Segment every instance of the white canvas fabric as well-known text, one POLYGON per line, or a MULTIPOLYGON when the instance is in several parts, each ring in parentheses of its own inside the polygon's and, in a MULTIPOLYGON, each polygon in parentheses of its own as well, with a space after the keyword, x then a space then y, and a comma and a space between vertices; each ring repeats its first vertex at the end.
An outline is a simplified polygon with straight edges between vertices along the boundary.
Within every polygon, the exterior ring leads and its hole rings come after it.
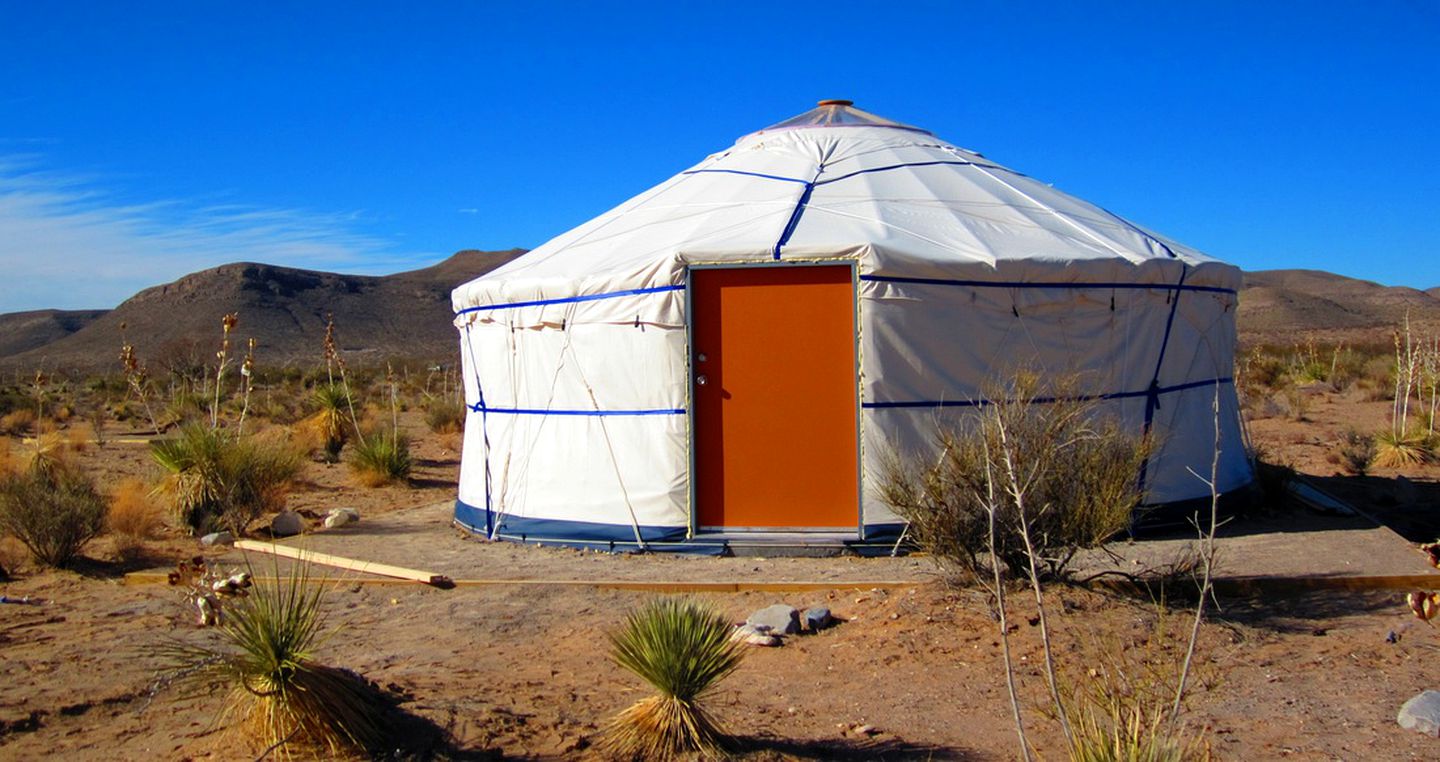
MULTIPOLYGON (((469 414, 459 500, 523 527, 532 519, 579 534, 620 526, 626 535, 684 536, 690 524, 689 365, 685 301, 689 266, 720 263, 771 266, 814 261, 857 262, 863 474, 875 474, 886 451, 921 452, 930 446, 937 417, 963 414, 999 374, 1023 367, 1052 372, 1080 372, 1087 390, 1138 430, 1149 424, 1163 445, 1146 470, 1147 503, 1168 503, 1209 495, 1209 488, 1187 469, 1209 474, 1218 393, 1223 454, 1218 487, 1227 492, 1250 482, 1232 381, 1239 270, 932 135, 837 102, 761 131, 454 292, 469 414)), ((864 526, 894 525, 898 520, 867 487, 861 512, 864 526)))

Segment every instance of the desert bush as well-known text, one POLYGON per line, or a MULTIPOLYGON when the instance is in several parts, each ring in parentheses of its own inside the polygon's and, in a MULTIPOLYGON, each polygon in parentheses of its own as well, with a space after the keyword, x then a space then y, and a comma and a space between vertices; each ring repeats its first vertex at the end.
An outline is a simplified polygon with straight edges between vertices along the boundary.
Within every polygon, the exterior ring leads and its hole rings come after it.
POLYGON ((255 751, 275 749, 285 758, 300 752, 322 758, 382 751, 390 735, 389 704, 381 693, 357 674, 315 662, 313 651, 323 633, 323 588, 311 581, 303 565, 296 565, 288 575, 270 581, 256 580, 246 596, 229 599, 219 620, 220 644, 173 644, 168 650, 178 676, 198 686, 221 684, 230 688, 216 724, 255 751))
POLYGON ((1350 428, 1341 435, 1338 447, 1338 452, 1340 463, 1347 473, 1358 476, 1365 476, 1371 464, 1375 460, 1377 453, 1375 437, 1362 433, 1350 428))
POLYGON ((702 602, 681 598, 662 598, 651 601, 629 614, 623 627, 609 635, 612 660, 648 682, 659 694, 642 699, 616 716, 604 731, 603 746, 618 757, 634 759, 668 759, 687 753, 718 754, 728 738, 724 730, 703 704, 717 683, 735 671, 741 663, 743 644, 730 639, 732 628, 724 616, 702 602))
POLYGON ((88 476, 75 467, 61 462, 32 459, 30 465, 19 472, 0 477, 0 530, 20 540, 38 564, 54 567, 66 566, 76 558, 83 547, 104 529, 105 503, 88 476))
POLYGON ((162 525, 162 509, 156 502, 144 482, 136 478, 128 478, 119 482, 110 492, 106 523, 108 531, 116 537, 116 550, 123 556, 131 553, 157 534, 162 525))
POLYGON ((464 404, 459 401, 441 398, 436 398, 427 402, 425 406, 425 421, 431 431, 438 434, 456 433, 463 430, 467 410, 464 404))
POLYGON ((221 525, 240 536, 248 524, 263 513, 283 507, 287 486, 299 471, 300 456, 287 442, 259 435, 231 436, 222 430, 192 424, 181 429, 177 437, 151 442, 151 456, 168 473, 161 491, 172 500, 176 522, 198 535, 221 525))
POLYGON ((1309 392, 1297 387, 1286 387, 1282 392, 1285 411, 1293 420, 1300 422, 1307 421, 1311 406, 1311 400, 1309 392))
POLYGON ((371 487, 404 482, 408 479, 413 467, 408 438, 397 431, 378 431, 365 439, 359 440, 352 448, 349 464, 352 471, 364 486, 371 487))
POLYGON ((1149 438, 1121 429, 1117 422, 1101 416, 1097 403, 1073 395, 1074 379, 1062 379, 1044 387, 1036 374, 1022 373, 1009 383, 993 390, 990 401, 960 427, 937 424, 938 461, 923 463, 917 458, 890 457, 880 484, 882 499, 906 520, 914 540, 944 565, 969 576, 987 574, 992 530, 994 553, 1013 576, 1023 576, 1032 557, 1049 577, 1061 577, 1079 550, 1095 547, 1128 526, 1141 497, 1138 475, 1152 450, 1149 438))

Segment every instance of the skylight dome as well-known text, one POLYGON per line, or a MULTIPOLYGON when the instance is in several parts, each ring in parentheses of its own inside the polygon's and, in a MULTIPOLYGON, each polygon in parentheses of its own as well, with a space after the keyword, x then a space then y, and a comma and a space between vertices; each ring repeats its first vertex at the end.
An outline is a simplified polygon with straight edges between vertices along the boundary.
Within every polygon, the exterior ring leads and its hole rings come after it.
POLYGON ((759 131, 761 133, 787 129, 825 127, 848 127, 859 126, 895 128, 930 134, 925 130, 893 121, 854 107, 852 100, 832 99, 819 101, 817 107, 759 131))

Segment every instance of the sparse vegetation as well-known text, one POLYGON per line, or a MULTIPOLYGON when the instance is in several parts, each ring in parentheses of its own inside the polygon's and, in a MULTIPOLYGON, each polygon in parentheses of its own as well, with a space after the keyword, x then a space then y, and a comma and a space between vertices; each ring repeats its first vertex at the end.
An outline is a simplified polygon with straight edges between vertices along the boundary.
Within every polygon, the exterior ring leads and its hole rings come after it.
POLYGON ((1338 449, 1338 453, 1341 464, 1347 473, 1357 476, 1363 476, 1367 474, 1371 464, 1375 461, 1377 454, 1375 437, 1357 431, 1350 428, 1341 435, 1338 449))
POLYGON ((311 404, 314 412, 300 424, 317 442, 327 462, 337 462, 344 446, 350 439, 346 418, 348 412, 353 410, 353 402, 347 387, 333 383, 329 383, 317 388, 311 396, 311 404))
POLYGON ((718 755, 727 742, 727 734, 703 703, 716 684, 738 669, 742 659, 741 644, 730 639, 732 628, 726 619, 711 607, 693 599, 664 598, 653 600, 629 614, 623 627, 610 635, 612 660, 651 684, 658 694, 641 700, 619 714, 605 730, 604 747, 613 754, 626 759, 665 760, 689 753, 718 755))
POLYGON ((880 485, 882 498, 904 518, 915 541, 951 569, 974 578, 988 574, 990 547, 1012 577, 1025 576, 1032 559, 1041 563, 1044 577, 1062 577, 1077 551, 1095 547, 1128 526, 1140 499, 1138 473, 1152 449, 1148 440, 1102 417, 1096 404, 1073 395, 1075 379, 1063 379, 1044 386, 1036 374, 1025 373, 991 391, 991 400, 961 427, 939 426, 936 435, 940 456, 932 464, 892 457, 880 485))
POLYGON ((432 432, 439 434, 450 434, 462 432, 466 415, 466 409, 463 403, 446 398, 437 397, 428 401, 425 406, 425 420, 428 427, 432 432))

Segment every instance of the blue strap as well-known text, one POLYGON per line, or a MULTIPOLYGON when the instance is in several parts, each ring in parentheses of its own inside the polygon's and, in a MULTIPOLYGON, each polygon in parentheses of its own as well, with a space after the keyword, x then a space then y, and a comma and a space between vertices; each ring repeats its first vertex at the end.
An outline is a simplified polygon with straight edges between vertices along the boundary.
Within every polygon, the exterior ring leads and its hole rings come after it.
MULTIPOLYGON (((1151 392, 1147 392, 1143 427, 1142 434, 1148 437, 1152 430, 1155 411, 1159 409, 1159 380, 1178 305, 1184 281, 1189 273, 1189 267, 1182 264, 1181 274, 1171 297, 1170 309, 1150 386, 1151 392)), ((1138 480, 1138 488, 1141 494, 1145 493, 1148 475, 1149 457, 1141 465, 1138 480)))
POLYGON ((587 302, 627 296, 651 294, 682 290, 686 287, 682 284, 633 289, 597 294, 559 298, 476 306, 463 309, 455 313, 457 316, 471 313, 534 306, 587 302))
MULTIPOLYGON (((1127 399, 1144 397, 1148 399, 1220 383, 1225 384, 1234 382, 1231 376, 1184 383, 1168 387, 1161 387, 1154 383, 1147 389, 1138 391, 1130 391, 1068 397, 1040 397, 1030 401, 1042 404, 1047 404, 1059 401, 1103 401, 1127 399)), ((994 401, 988 400, 951 400, 875 401, 862 403, 862 408, 880 410, 889 409, 942 408, 982 407, 994 401)))
POLYGON ((484 406, 483 397, 480 402, 466 407, 475 412, 514 415, 570 416, 598 417, 625 416, 683 415, 687 412, 682 408, 602 410, 568 409, 512 408, 489 407, 484 406))
POLYGON ((951 286, 981 288, 1056 289, 1122 289, 1209 292, 1236 295, 1236 290, 1222 287, 1156 283, 1152 284, 1129 282, 1041 282, 968 280, 870 275, 860 275, 859 280, 869 282, 951 286))

